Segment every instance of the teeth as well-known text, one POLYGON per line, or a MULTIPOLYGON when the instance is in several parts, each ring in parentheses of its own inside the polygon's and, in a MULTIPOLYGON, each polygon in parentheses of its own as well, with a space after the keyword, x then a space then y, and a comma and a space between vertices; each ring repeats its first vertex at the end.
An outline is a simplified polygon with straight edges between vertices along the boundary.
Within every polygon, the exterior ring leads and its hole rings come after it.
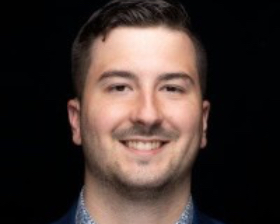
POLYGON ((138 141, 126 141, 126 145, 130 148, 133 148, 137 150, 141 150, 146 151, 155 149, 160 147, 161 146, 161 142, 159 141, 152 141, 148 142, 138 141))

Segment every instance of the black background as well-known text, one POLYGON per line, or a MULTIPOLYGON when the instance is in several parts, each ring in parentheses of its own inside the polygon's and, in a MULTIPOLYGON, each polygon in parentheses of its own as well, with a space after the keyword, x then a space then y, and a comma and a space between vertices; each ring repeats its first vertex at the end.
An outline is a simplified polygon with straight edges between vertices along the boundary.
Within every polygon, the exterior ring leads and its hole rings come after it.
MULTIPOLYGON (((225 221, 229 224, 251 224, 275 222, 276 212, 279 207, 276 197, 276 182, 279 177, 277 152, 279 148, 278 126, 279 83, 279 24, 280 4, 272 1, 263 1, 248 3, 232 1, 219 2, 194 0, 184 2, 190 14, 194 27, 200 35, 208 51, 209 59, 208 97, 212 103, 210 118, 208 147, 202 151, 196 164, 193 183, 193 195, 200 208, 208 214, 225 221)), ((105 1, 50 1, 27 2, 23 1, 1 3, 1 76, 0 80, 1 98, 1 155, 0 159, 1 181, 1 214, 0 223, 46 223, 57 218, 65 212, 78 195, 83 180, 83 163, 81 149, 72 145, 70 131, 67 119, 66 102, 72 96, 70 74, 70 48, 77 31, 93 11, 105 1)))

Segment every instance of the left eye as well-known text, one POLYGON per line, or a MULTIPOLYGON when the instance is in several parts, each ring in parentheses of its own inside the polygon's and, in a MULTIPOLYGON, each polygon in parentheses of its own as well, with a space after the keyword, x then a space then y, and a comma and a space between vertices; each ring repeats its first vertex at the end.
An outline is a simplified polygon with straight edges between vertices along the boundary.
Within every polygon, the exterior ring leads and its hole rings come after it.
POLYGON ((161 88, 163 90, 168 92, 177 93, 184 93, 185 92, 184 88, 183 88, 179 86, 165 86, 161 88))

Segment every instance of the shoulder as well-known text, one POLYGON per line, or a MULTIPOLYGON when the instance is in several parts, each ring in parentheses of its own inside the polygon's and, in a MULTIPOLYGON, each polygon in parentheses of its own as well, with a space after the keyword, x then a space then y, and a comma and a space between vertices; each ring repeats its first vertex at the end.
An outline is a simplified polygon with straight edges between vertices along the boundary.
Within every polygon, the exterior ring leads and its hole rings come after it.
POLYGON ((75 224, 75 218, 77 206, 77 203, 75 203, 63 217, 56 221, 49 224, 75 224))
MULTIPOLYGON (((201 212, 195 207, 194 210, 194 217, 193 224, 226 224, 222 222, 212 218, 201 212)), ((77 201, 62 218, 57 221, 56 221, 49 224, 75 224, 75 220, 77 205, 77 201)))

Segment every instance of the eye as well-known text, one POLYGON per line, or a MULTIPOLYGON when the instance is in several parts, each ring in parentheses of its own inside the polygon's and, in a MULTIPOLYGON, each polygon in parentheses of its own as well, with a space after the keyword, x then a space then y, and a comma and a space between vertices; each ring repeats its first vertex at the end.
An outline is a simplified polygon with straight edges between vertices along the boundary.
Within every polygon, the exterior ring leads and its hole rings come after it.
POLYGON ((186 92, 184 88, 182 86, 174 85, 165 85, 167 86, 163 86, 161 89, 161 90, 166 91, 172 93, 178 93, 182 94, 186 92))
POLYGON ((115 85, 109 86, 108 89, 109 92, 123 92, 132 90, 132 88, 127 85, 123 84, 117 84, 115 85))

